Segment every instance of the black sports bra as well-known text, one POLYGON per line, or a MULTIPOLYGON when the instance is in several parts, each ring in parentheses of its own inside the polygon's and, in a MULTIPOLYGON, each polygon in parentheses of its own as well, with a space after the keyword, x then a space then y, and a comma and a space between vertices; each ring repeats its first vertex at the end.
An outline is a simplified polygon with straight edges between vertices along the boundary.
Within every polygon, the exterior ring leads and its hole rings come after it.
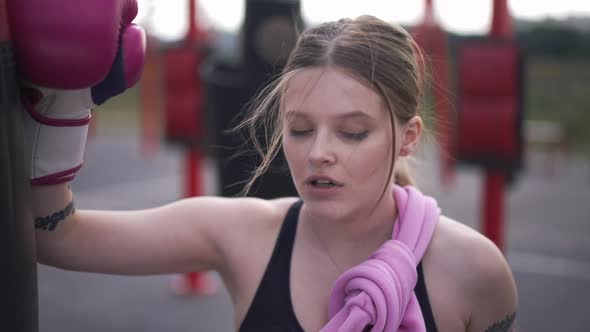
MULTIPOLYGON (((251 305, 239 329, 240 332, 283 331, 304 332, 296 317, 291 303, 290 284, 290 269, 292 252, 300 209, 303 201, 298 201, 290 207, 280 231, 270 260, 251 305)), ((415 291, 425 322, 427 332, 438 332, 433 316, 423 276, 422 263, 417 266, 418 278, 415 291)))

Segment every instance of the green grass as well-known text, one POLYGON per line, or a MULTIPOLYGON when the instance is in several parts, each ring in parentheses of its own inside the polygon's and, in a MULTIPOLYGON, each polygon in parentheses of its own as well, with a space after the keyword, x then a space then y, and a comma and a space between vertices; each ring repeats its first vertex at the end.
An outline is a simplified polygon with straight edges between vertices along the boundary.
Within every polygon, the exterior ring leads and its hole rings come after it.
POLYGON ((551 121, 561 124, 565 130, 566 140, 567 145, 573 150, 590 152, 590 59, 546 58, 529 58, 527 62, 525 90, 526 90, 525 109, 525 119, 551 121))
POLYGON ((97 127, 103 127, 105 126, 116 130, 137 132, 141 124, 140 112, 139 87, 136 86, 122 94, 109 100, 104 104, 96 108, 92 115, 95 117, 97 127))

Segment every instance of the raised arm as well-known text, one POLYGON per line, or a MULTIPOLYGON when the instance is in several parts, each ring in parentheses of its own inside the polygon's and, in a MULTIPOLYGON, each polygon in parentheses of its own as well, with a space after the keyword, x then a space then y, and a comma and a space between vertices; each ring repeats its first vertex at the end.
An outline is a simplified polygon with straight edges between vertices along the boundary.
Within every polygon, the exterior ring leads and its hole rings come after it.
POLYGON ((219 269, 224 262, 223 251, 220 242, 229 231, 239 232, 240 223, 244 221, 249 211, 256 211, 256 206, 264 203, 251 198, 233 199, 210 197, 203 197, 181 200, 161 207, 137 211, 110 211, 76 210, 72 208, 72 194, 66 184, 33 188, 33 198, 38 216, 37 243, 38 261, 61 268, 72 270, 119 274, 146 274, 167 273, 219 269), (52 220, 47 223, 41 220, 52 220))
POLYGON ((78 211, 68 184, 82 165, 88 125, 92 109, 136 83, 142 71, 146 37, 140 27, 130 24, 137 12, 137 3, 133 0, 94 0, 90 1, 68 0, 20 0, 9 2, 9 12, 19 74, 22 80, 21 97, 28 146, 31 158, 32 201, 39 261, 67 269, 128 274, 165 272, 213 267, 217 259, 215 245, 209 240, 208 219, 215 207, 228 205, 227 200, 206 199, 181 201, 158 209, 132 212, 78 211))

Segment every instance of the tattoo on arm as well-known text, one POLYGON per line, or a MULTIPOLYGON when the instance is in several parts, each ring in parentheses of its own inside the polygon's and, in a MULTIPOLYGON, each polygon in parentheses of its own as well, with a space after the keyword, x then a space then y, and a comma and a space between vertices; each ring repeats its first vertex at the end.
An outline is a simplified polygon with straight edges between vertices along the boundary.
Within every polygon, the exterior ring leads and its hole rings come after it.
POLYGON ((510 331, 510 327, 511 328, 516 316, 516 312, 514 312, 501 321, 495 323, 485 330, 485 332, 506 332, 510 331))
POLYGON ((44 230, 53 231, 57 227, 58 223, 74 213, 75 209, 73 199, 65 208, 59 211, 47 216, 41 217, 37 217, 34 221, 36 229, 40 229, 44 230))

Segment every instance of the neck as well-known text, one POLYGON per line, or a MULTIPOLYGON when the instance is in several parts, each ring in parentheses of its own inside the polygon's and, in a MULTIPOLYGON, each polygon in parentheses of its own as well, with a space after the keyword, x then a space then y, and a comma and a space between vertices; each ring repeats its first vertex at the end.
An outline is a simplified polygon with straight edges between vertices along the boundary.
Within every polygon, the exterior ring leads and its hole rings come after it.
POLYGON ((372 204, 359 208, 344 216, 332 219, 316 216, 303 205, 300 217, 301 229, 317 249, 325 252, 342 271, 363 261, 386 241, 391 239, 395 219, 397 212, 395 201, 391 195, 385 194, 376 206, 372 204))

